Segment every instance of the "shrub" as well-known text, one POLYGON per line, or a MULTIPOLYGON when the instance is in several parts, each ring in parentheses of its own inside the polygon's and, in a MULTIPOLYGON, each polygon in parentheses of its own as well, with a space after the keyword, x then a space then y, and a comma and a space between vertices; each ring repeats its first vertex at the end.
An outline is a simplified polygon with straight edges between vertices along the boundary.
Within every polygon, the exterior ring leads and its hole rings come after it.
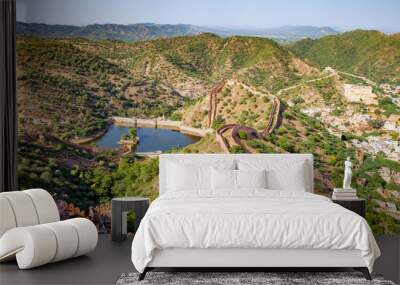
POLYGON ((373 119, 368 121, 369 126, 370 126, 375 129, 379 129, 382 128, 385 122, 382 120, 377 119, 373 119))
POLYGON ((137 134, 137 132, 136 128, 130 128, 129 133, 132 138, 136 138, 137 134))
POLYGON ((212 126, 213 129, 216 130, 223 126, 225 124, 225 120, 221 115, 217 115, 214 120, 212 126))
POLYGON ((338 107, 336 107, 332 112, 333 115, 335 116, 339 116, 343 114, 344 112, 344 110, 338 107))
POLYGON ((303 98, 301 97, 296 97, 293 101, 293 103, 297 105, 298 104, 300 104, 305 102, 303 98))
POLYGON ((183 114, 179 113, 176 112, 172 114, 169 118, 170 120, 174 121, 178 121, 182 120, 182 115, 183 114))
POLYGON ((245 153, 244 149, 240 146, 239 145, 235 145, 231 147, 230 150, 231 153, 245 153))
POLYGON ((292 143, 289 140, 287 136, 282 136, 278 141, 278 146, 285 150, 289 152, 293 152, 294 151, 294 147, 292 143))
POLYGON ((248 135, 246 131, 242 130, 241 129, 238 133, 239 137, 242 139, 247 139, 248 137, 248 135))

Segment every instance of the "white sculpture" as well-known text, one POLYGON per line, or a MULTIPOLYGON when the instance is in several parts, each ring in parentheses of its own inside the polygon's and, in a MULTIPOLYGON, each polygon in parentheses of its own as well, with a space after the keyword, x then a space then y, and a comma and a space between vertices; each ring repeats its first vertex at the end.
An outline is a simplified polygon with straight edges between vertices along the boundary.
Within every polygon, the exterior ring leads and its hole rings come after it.
POLYGON ((344 180, 343 181, 343 189, 353 189, 351 188, 352 170, 352 164, 350 160, 350 157, 347 157, 347 159, 345 162, 344 180))

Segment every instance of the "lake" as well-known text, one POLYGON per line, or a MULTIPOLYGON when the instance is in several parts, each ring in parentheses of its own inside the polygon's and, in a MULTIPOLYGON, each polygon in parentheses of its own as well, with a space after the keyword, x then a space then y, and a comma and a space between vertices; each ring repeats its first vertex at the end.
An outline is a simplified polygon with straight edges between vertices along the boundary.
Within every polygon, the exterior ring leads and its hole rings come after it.
MULTIPOLYGON (((135 152, 142 152, 165 151, 169 150, 175 147, 183 147, 196 142, 201 138, 179 132, 174 130, 157 128, 145 128, 137 127, 137 135, 139 138, 139 144, 135 148, 135 152)), ((120 146, 118 143, 122 136, 129 132, 130 127, 119 126, 112 124, 103 136, 96 141, 96 146, 103 148, 117 148, 120 146)))

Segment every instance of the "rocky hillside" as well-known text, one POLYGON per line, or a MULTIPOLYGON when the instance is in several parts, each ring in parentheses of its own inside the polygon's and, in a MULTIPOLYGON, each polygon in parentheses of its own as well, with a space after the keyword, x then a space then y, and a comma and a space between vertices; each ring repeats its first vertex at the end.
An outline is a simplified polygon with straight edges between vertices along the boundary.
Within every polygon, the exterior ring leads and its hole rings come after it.
POLYGON ((386 82, 400 85, 400 34, 389 35, 376 31, 356 30, 338 35, 333 35, 314 40, 310 39, 299 41, 291 45, 291 49, 296 55, 310 63, 322 68, 329 66, 339 70, 353 73, 370 78, 370 79, 381 83, 386 82))
POLYGON ((293 56, 287 49, 268 39, 245 37, 220 38, 212 34, 202 34, 197 36, 136 42, 92 41, 80 39, 53 39, 26 37, 18 37, 18 81, 21 128, 51 133, 63 138, 74 138, 88 136, 104 128, 108 117, 115 115, 142 116, 146 117, 167 116, 193 98, 205 97, 216 83, 234 75, 244 82, 261 88, 266 92, 274 92, 308 77, 314 77, 319 72, 293 56))

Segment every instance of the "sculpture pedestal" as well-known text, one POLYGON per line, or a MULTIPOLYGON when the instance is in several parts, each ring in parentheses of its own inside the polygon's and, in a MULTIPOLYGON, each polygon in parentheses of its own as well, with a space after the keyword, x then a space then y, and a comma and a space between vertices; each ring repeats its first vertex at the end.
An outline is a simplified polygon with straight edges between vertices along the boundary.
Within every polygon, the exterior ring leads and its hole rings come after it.
POLYGON ((333 201, 334 200, 352 200, 357 199, 357 193, 356 189, 350 189, 334 188, 332 196, 333 201))

